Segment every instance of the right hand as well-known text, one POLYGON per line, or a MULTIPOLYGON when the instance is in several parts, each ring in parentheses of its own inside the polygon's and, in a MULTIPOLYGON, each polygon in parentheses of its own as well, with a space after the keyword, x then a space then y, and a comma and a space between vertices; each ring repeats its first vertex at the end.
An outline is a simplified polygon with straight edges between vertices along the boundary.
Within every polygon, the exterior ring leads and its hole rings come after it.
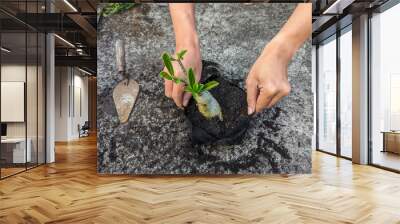
MULTIPOLYGON (((187 50, 187 51, 183 58, 182 62, 187 71, 190 67, 195 71, 196 81, 199 81, 201 77, 202 66, 200 49, 198 41, 192 41, 195 43, 187 44, 177 44, 176 53, 181 51, 182 50, 187 50)), ((185 84, 183 83, 177 84, 170 80, 164 80, 165 90, 165 94, 168 98, 172 98, 177 106, 180 108, 186 107, 187 106, 192 95, 188 92, 184 92, 185 84)), ((177 61, 174 61, 173 64, 175 75, 180 78, 187 80, 186 76, 181 69, 177 61)), ((163 70, 167 72, 166 68, 163 70)), ((176 57, 175 53, 174 59, 176 57)))
POLYGON ((283 98, 289 94, 291 89, 290 84, 288 81, 287 67, 292 56, 293 55, 286 52, 292 52, 295 50, 284 50, 287 46, 287 41, 271 41, 266 47, 263 52, 254 64, 251 69, 246 80, 247 99, 248 107, 248 114, 250 115, 256 112, 260 112, 266 108, 270 108, 283 98))

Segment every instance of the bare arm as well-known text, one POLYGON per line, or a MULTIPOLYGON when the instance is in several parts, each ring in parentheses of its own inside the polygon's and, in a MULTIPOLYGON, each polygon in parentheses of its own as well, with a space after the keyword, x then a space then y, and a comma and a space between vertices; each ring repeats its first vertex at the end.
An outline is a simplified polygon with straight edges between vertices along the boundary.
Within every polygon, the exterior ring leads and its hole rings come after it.
POLYGON ((187 44, 198 45, 198 40, 196 28, 195 24, 194 3, 170 3, 169 5, 170 13, 172 21, 176 40, 176 44, 177 48, 181 45, 187 44))
POLYGON ((291 58, 302 44, 308 39, 311 33, 312 25, 312 3, 300 3, 296 8, 288 20, 273 40, 277 42, 281 41, 282 49, 285 54, 286 52, 287 57, 291 58))
POLYGON ((270 108, 274 105, 281 99, 289 94, 291 89, 287 75, 287 67, 291 59, 300 46, 307 40, 311 33, 312 22, 311 15, 312 7, 311 3, 300 3, 296 8, 288 20, 275 37, 268 43, 259 57, 251 69, 246 81, 248 112, 250 114, 261 111, 266 108, 270 108))

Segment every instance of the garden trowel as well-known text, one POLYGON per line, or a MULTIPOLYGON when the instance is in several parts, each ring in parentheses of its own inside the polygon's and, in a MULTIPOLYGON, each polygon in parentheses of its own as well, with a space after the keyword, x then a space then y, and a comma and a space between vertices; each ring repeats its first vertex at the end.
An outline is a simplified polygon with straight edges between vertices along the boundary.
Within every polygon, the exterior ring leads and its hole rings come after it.
POLYGON ((127 122, 136 100, 139 92, 139 84, 134 80, 130 80, 128 75, 126 74, 125 69, 125 59, 124 42, 121 40, 117 40, 116 45, 116 58, 118 73, 124 75, 125 79, 119 82, 113 91, 113 97, 115 106, 119 117, 120 123, 124 123, 127 122))

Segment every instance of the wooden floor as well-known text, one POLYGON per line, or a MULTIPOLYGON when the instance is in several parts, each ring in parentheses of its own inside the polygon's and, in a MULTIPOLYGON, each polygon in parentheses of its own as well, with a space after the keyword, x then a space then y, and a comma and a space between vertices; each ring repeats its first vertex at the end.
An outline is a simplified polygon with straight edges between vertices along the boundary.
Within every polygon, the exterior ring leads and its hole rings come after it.
POLYGON ((389 152, 383 152, 376 150, 375 149, 373 156, 373 160, 374 164, 380 165, 382 166, 392 168, 390 169, 400 170, 400 154, 397 154, 389 152))
POLYGON ((26 171, 27 169, 31 169, 36 167, 38 165, 35 163, 27 163, 26 166, 28 167, 25 167, 25 164, 18 164, 18 167, 5 167, 7 168, 2 167, 0 171, 1 171, 1 178, 4 178, 9 176, 14 175, 18 173, 26 171))
POLYGON ((57 163, 40 167, 0 181, 0 223, 158 223, 374 223, 400 223, 400 175, 368 166, 352 165, 350 161, 315 152, 313 156, 313 175, 298 175, 286 177, 277 175, 263 176, 197 177, 141 177, 113 176, 101 177, 96 174, 96 139, 92 137, 68 144, 58 144, 56 152, 57 163))
POLYGON ((26 169, 25 167, 21 168, 17 167, 19 168, 1 168, 1 176, 2 178, 5 177, 21 172, 25 171, 26 169))

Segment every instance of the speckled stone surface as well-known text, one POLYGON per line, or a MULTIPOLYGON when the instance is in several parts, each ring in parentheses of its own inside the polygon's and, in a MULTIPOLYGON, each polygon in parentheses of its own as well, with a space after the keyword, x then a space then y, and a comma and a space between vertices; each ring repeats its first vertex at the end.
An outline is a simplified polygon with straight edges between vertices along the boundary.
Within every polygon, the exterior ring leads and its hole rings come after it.
MULTIPOLYGON (((252 121, 241 145, 225 146, 202 146, 201 150, 192 147, 190 141, 190 126, 182 111, 177 108, 172 101, 164 96, 163 80, 157 75, 162 68, 160 56, 163 51, 174 52, 174 38, 168 8, 155 4, 142 4, 137 7, 124 13, 101 19, 98 28, 98 115, 98 172, 108 174, 257 174, 280 173, 311 173, 311 141, 313 126, 313 111, 311 85, 311 45, 308 41, 296 54, 288 69, 289 78, 292 88, 291 94, 271 109, 258 114, 252 121), (112 98, 112 90, 123 77, 117 75, 114 44, 118 38, 124 39, 126 44, 127 73, 139 83, 141 89, 135 106, 127 123, 119 125, 118 117, 112 98)), ((203 59, 219 63, 227 71, 225 78, 238 82, 242 88, 246 75, 265 45, 279 30, 293 11, 295 4, 261 3, 247 4, 197 4, 196 9, 197 27, 200 38, 203 59)))

